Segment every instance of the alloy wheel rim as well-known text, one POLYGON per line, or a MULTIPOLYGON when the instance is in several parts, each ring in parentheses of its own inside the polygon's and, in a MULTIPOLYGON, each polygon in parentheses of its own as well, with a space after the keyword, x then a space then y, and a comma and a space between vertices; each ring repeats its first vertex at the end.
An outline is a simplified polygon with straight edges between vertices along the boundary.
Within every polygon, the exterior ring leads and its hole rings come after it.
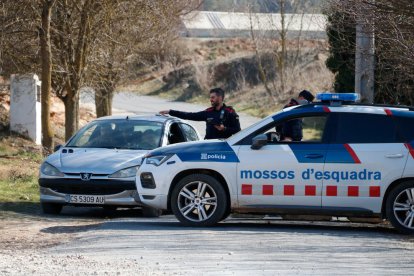
POLYGON ((409 188, 400 192, 396 198, 394 202, 393 208, 394 214, 399 223, 403 226, 409 229, 413 229, 414 231, 414 188, 409 188))
POLYGON ((196 181, 186 184, 180 191, 178 197, 178 208, 182 215, 187 219, 194 222, 200 222, 205 221, 211 217, 214 213, 217 207, 217 197, 216 193, 212 187, 208 184, 204 182, 200 181, 196 181))

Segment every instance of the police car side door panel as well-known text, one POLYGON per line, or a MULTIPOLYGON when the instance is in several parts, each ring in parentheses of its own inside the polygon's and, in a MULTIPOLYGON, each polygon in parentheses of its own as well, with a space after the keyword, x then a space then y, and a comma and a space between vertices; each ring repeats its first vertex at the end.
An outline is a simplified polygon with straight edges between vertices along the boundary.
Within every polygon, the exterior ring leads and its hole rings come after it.
POLYGON ((348 115, 348 121, 337 120, 337 135, 342 137, 344 135, 349 137, 343 139, 336 137, 335 140, 343 143, 332 143, 328 149, 323 180, 322 206, 325 208, 337 208, 346 207, 363 210, 369 210, 375 213, 380 213, 383 199, 387 187, 394 181, 402 177, 403 172, 407 159, 407 150, 404 143, 393 143, 393 138, 391 134, 397 132, 393 129, 386 129, 395 127, 392 119, 386 116, 385 112, 382 114, 344 114, 337 113, 337 119, 348 115), (340 135, 341 130, 347 133, 340 135), (355 143, 344 143, 348 140, 355 143), (349 131, 345 130, 349 124, 349 131), (384 138, 378 137, 384 134, 384 138), (364 141, 357 143, 359 139, 364 141), (384 142, 379 142, 383 138, 384 142), (391 135, 388 138, 387 133, 391 135), (371 144, 370 139, 373 140, 371 144))
POLYGON ((370 210, 377 214, 381 212, 382 199, 389 184, 398 179, 401 178, 407 158, 406 150, 402 143, 388 144, 332 144, 328 151, 324 174, 322 200, 323 207, 349 207, 370 210), (339 155, 345 154, 344 152, 337 149, 341 147, 348 148, 352 161, 339 163, 335 162, 339 155))
POLYGON ((312 144, 305 144, 301 145, 293 143, 289 144, 280 144, 269 144, 257 150, 250 149, 250 145, 241 145, 238 154, 240 162, 237 167, 238 200, 241 208, 276 208, 284 206, 321 206, 321 200, 322 180, 310 179, 302 179, 308 170, 323 171, 325 153, 326 151, 323 146, 316 147, 312 144))

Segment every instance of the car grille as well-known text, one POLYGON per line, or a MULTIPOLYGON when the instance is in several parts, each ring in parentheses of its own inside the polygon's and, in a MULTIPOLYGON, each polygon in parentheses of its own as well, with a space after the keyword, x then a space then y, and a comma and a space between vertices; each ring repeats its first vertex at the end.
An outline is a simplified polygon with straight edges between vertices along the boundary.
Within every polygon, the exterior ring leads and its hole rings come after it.
POLYGON ((136 190, 136 186, 134 181, 124 181, 116 180, 100 179, 96 180, 92 179, 88 181, 83 181, 79 179, 39 179, 39 184, 41 187, 48 188, 60 193, 71 194, 79 194, 102 195, 108 195, 120 193, 126 190, 136 190))

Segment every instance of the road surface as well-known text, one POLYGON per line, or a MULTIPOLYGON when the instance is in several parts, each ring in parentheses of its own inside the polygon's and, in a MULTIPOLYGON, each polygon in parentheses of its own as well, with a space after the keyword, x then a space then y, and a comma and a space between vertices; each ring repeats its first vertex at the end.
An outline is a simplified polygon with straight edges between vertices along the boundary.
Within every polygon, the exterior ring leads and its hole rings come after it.
POLYGON ((33 240, 30 244, 16 245, 16 239, 0 249, 0 275, 199 275, 379 275, 411 275, 414 270, 414 246, 413 237, 400 235, 387 225, 376 225, 339 222, 294 222, 266 219, 248 219, 230 218, 216 227, 206 228, 182 227, 171 214, 157 218, 143 218, 137 213, 120 210, 108 216, 98 208, 81 208, 67 207, 60 216, 42 216, 31 219, 36 228, 25 221, 26 237, 31 235, 40 242, 37 246, 33 246, 33 240), (47 234, 49 240, 41 242, 47 234))

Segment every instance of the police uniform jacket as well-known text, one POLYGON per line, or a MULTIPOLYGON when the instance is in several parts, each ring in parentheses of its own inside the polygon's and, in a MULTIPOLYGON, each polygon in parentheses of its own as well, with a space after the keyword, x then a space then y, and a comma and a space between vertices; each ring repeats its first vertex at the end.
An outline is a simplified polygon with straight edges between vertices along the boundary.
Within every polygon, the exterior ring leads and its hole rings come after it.
POLYGON ((213 107, 208 108, 205 110, 198 112, 185 112, 174 110, 170 110, 169 115, 184 119, 198 121, 206 121, 206 132, 205 139, 210 139, 227 138, 241 130, 239 121, 239 117, 235 111, 231 106, 226 106, 224 103, 220 110, 217 110, 213 107), (225 129, 222 131, 217 130, 213 125, 219 125, 224 124, 225 129))
MULTIPOLYGON (((277 127, 277 132, 279 132, 281 136, 280 139, 282 140, 288 137, 292 139, 292 141, 301 141, 303 136, 303 131, 302 120, 300 119, 292 119, 282 124, 278 129, 277 127)), ((289 103, 288 104, 284 106, 284 108, 300 104, 295 99, 291 99, 289 103)))

